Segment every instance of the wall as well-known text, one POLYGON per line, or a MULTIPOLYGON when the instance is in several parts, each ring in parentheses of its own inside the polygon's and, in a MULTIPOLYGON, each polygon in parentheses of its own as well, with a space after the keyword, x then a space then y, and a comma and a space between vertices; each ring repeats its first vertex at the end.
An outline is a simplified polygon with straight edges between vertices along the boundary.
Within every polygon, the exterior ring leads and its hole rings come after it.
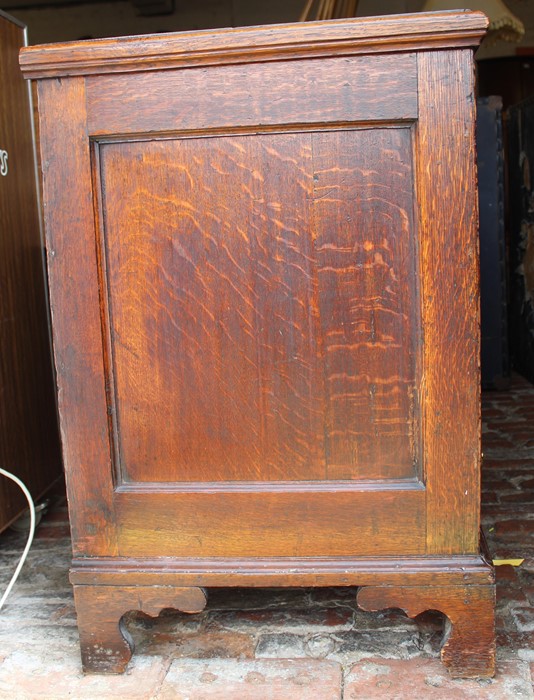
MULTIPOLYGON (((65 5, 66 0, 50 0, 50 4, 29 9, 19 9, 44 0, 4 0, 2 8, 28 25, 29 40, 30 44, 75 40, 81 38, 153 33, 261 24, 297 21, 306 0, 210 0, 175 0, 175 11, 171 14, 144 18, 129 0, 94 1, 83 4, 65 5)), ((357 16, 364 16, 418 11, 423 4, 423 0, 360 0, 357 16)), ((534 47, 534 2, 530 0, 505 0, 509 7, 525 24, 527 32, 521 46, 534 47)), ((493 47, 484 46, 478 54, 478 58, 514 55, 518 45, 502 42, 493 47)), ((469 0, 459 0, 458 6, 469 6, 469 0)))
MULTIPOLYGON (((518 47, 534 47, 534 2, 531 0, 505 0, 505 3, 512 13, 518 17, 525 25, 526 33, 520 44, 500 42, 493 46, 484 45, 477 54, 477 59, 481 59, 515 55, 518 47)), ((465 4, 468 5, 468 0, 465 0, 465 4)))
MULTIPOLYGON (((30 44, 75 40, 80 38, 128 35, 213 28, 217 27, 249 25, 297 21, 306 0, 198 0, 191 2, 176 0, 174 14, 151 17, 143 17, 128 0, 116 2, 89 2, 85 4, 66 6, 47 6, 31 9, 18 9, 22 0, 5 0, 2 8, 28 25, 29 40, 30 44)), ((361 0, 358 15, 388 14, 415 11, 420 7, 422 0, 361 0)), ((32 0, 25 0, 29 5, 32 0)))

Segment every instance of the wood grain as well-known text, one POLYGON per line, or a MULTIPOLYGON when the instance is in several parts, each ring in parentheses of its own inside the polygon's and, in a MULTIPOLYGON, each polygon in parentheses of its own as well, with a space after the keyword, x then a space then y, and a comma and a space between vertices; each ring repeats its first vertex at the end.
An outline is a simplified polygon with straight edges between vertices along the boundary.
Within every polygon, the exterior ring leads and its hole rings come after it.
POLYGON ((102 76, 87 79, 88 113, 89 129, 92 135, 185 131, 192 130, 197 133, 205 129, 267 128, 271 126, 335 123, 352 123, 364 120, 414 120, 417 115, 417 72, 415 54, 398 56, 383 56, 332 58, 327 62, 312 60, 278 62, 240 66, 230 65, 184 71, 171 71, 102 76), (135 108, 139 93, 144 95, 144 109, 139 111, 135 108))
POLYGON ((492 678, 495 673, 495 628, 494 619, 495 589, 493 585, 457 586, 432 586, 432 587, 418 586, 380 587, 372 586, 361 589, 358 594, 358 603, 364 610, 375 611, 387 608, 401 608, 412 618, 428 610, 439 610, 447 616, 441 648, 441 659, 453 678, 492 678))
POLYGON ((398 492, 377 490, 360 493, 340 486, 336 492, 261 492, 191 493, 146 493, 118 493, 116 498, 119 550, 121 556, 144 557, 250 557, 363 556, 421 555, 425 550, 425 494, 422 490, 408 489, 398 492))
POLYGON ((326 390, 326 447, 329 478, 402 478, 416 475, 420 461, 417 431, 416 372, 420 341, 419 309, 416 272, 418 265, 413 216, 412 188, 413 184, 411 129, 384 129, 317 134, 312 141, 315 179, 313 209, 318 277, 318 299, 326 390))
POLYGON ((207 601, 206 594, 202 589, 193 587, 161 586, 140 587, 142 586, 109 587, 80 585, 73 587, 77 613, 77 621, 80 640, 83 673, 115 674, 124 672, 134 650, 134 642, 122 620, 125 613, 135 609, 153 617, 158 616, 164 608, 173 608, 186 613, 197 613, 203 610, 207 601))
POLYGON ((418 188, 424 345, 423 356, 423 377, 421 402, 424 408, 425 477, 428 495, 428 553, 473 553, 478 551, 480 495, 480 416, 478 263, 477 194, 474 187, 465 187, 463 183, 475 181, 474 104, 474 74, 469 51, 424 53, 418 57, 419 73, 420 116, 417 124, 418 188))
POLYGON ((310 144, 290 135, 279 137, 169 141, 105 146, 101 152, 108 272, 123 477, 127 481, 188 481, 318 479, 324 478, 323 428, 316 396, 321 393, 313 313, 313 283, 311 241, 306 229, 311 188, 310 144))
POLYGON ((104 145, 100 152, 107 275, 116 390, 117 431, 121 475, 125 482, 253 480, 262 481, 290 480, 411 478, 417 463, 414 408, 416 352, 419 343, 412 202, 411 138, 409 128, 341 132, 154 141, 104 145), (372 165, 379 156, 388 166, 378 172, 372 165))
POLYGON ((297 58, 366 54, 456 46, 477 46, 488 24, 487 16, 479 12, 453 11, 451 12, 429 13, 283 25, 272 25, 266 28, 253 27, 110 39, 55 44, 27 48, 21 54, 21 65, 27 77, 40 78, 62 75, 70 76, 135 71, 151 71, 160 69, 271 61, 286 57, 297 58))
POLYGON ((122 670, 130 652, 117 624, 121 614, 137 606, 137 593, 150 595, 150 610, 170 603, 165 586, 240 585, 368 585, 361 600, 370 606, 400 605, 411 614, 429 607, 444 610, 457 625, 443 657, 457 675, 492 672, 493 572, 478 550, 479 465, 478 330, 472 54, 464 49, 478 42, 487 21, 478 13, 453 13, 410 17, 91 42, 31 49, 20 58, 28 74, 56 77, 40 81, 43 171, 56 360, 74 542, 73 582, 96 588, 80 606, 83 649, 96 634, 99 658, 87 657, 87 667, 122 670), (469 609, 481 618, 479 639, 469 632, 469 609))
POLYGON ((40 142, 42 159, 44 220, 47 234, 47 265, 49 278, 55 362, 57 375, 60 424, 70 512, 78 515, 71 518, 74 551, 80 554, 90 552, 111 555, 116 552, 114 527, 106 527, 106 522, 113 522, 113 479, 110 454, 98 277, 95 249, 95 229, 88 141, 86 132, 85 91, 83 79, 67 81, 47 81, 39 84, 40 142))
POLYGON ((459 557, 361 557, 328 557, 238 558, 226 557, 214 558, 147 558, 119 557, 99 559, 95 557, 75 559, 70 574, 70 580, 74 583, 97 585, 169 585, 206 586, 250 586, 267 587, 288 585, 309 586, 358 585, 402 586, 409 582, 415 582, 421 586, 489 586, 495 583, 494 571, 488 561, 479 555, 459 557))

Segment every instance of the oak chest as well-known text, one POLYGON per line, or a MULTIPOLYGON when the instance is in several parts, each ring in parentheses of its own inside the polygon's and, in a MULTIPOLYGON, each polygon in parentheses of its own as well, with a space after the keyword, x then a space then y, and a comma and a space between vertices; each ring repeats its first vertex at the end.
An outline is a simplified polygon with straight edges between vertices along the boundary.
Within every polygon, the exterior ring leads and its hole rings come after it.
POLYGON ((493 675, 493 580, 491 568, 479 551, 479 330, 474 132, 474 76, 472 52, 487 24, 480 13, 455 12, 127 38, 33 47, 22 52, 23 72, 38 81, 47 252, 62 435, 74 548, 72 570, 84 667, 87 671, 121 672, 132 649, 118 622, 132 608, 154 615, 167 606, 193 613, 203 609, 209 586, 361 586, 358 602, 367 611, 399 606, 413 617, 426 609, 442 610, 452 623, 445 636, 442 658, 454 676, 493 675))

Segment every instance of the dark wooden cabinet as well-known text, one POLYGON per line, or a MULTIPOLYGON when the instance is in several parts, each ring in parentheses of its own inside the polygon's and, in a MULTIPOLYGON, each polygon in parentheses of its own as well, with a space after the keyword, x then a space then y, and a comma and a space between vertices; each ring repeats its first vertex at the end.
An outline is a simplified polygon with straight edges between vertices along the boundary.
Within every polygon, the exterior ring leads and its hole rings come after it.
MULTIPOLYGON (((18 63, 19 50, 26 42, 25 27, 0 11, 0 467, 14 474, 24 482, 35 500, 39 498, 62 476, 62 470, 49 336, 47 305, 44 278, 44 257, 41 234, 31 108, 28 84, 22 77, 18 63)), ((18 486, 4 476, 0 476, 0 532, 28 509, 27 500, 18 486)))
POLYGON ((501 96, 503 109, 506 113, 508 108, 526 99, 534 94, 534 57, 527 54, 522 54, 522 49, 517 46, 518 55, 510 56, 503 56, 496 58, 477 61, 478 94, 482 97, 501 96))
POLYGON ((493 573, 479 550, 479 327, 472 45, 478 42, 487 23, 480 13, 459 12, 94 41, 31 48, 22 52, 23 71, 38 82, 45 212, 56 365, 74 549, 72 572, 85 670, 121 672, 132 651, 118 624, 130 608, 153 614, 168 606, 192 613, 203 608, 209 586, 360 585, 359 604, 367 610, 401 606, 412 617, 429 608, 443 611, 453 623, 441 655, 454 676, 481 676, 493 674, 493 573))
POLYGON ((534 128, 534 96, 529 98, 509 108, 507 121, 508 169, 508 221, 510 236, 510 299, 509 308, 510 330, 510 342, 513 367, 531 382, 534 382, 534 211, 532 206, 533 198, 534 128))
POLYGON ((508 297, 506 259, 504 184, 504 158, 502 116, 502 101, 499 96, 477 99, 477 126, 476 131, 479 214, 481 321, 481 379, 483 389, 503 389, 509 387, 510 377, 508 342, 508 314, 507 303, 508 297))

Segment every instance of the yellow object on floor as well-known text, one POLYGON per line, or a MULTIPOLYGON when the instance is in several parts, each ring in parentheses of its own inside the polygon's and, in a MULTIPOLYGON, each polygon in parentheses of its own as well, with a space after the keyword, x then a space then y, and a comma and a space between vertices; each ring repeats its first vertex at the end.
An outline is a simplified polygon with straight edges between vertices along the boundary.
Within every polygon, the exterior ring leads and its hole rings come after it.
POLYGON ((510 565, 515 567, 519 567, 524 561, 524 559, 496 559, 492 561, 494 566, 510 565))

